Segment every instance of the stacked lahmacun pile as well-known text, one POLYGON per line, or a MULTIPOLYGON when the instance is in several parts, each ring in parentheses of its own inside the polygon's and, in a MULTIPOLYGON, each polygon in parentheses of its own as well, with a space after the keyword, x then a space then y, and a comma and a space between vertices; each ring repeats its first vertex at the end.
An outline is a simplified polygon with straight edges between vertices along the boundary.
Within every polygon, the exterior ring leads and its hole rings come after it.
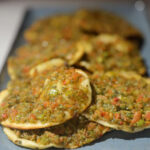
POLYGON ((38 149, 43 149, 51 147, 64 148, 77 148, 94 141, 113 129, 134 133, 150 127, 150 79, 143 77, 146 73, 146 68, 140 55, 139 50, 139 46, 143 38, 140 32, 126 21, 119 17, 107 12, 88 10, 80 10, 71 14, 57 15, 42 19, 33 24, 30 28, 25 31, 24 36, 28 43, 18 48, 16 54, 8 59, 8 71, 11 79, 8 84, 7 88, 0 93, 0 122, 5 133, 11 141, 18 145, 29 148, 38 149))

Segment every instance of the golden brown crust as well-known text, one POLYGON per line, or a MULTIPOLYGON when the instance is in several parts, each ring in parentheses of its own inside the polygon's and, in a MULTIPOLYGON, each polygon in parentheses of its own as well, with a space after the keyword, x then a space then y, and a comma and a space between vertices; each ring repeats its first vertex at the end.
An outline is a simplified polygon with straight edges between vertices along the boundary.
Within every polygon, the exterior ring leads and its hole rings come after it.
POLYGON ((8 128, 4 128, 3 130, 4 132, 7 136, 9 140, 10 140, 17 145, 29 148, 36 149, 44 149, 52 147, 62 148, 57 145, 51 144, 44 146, 46 145, 42 145, 35 143, 35 142, 24 139, 20 139, 14 134, 16 133, 12 132, 14 131, 8 128))
POLYGON ((50 147, 69 148, 77 148, 89 143, 99 138, 104 134, 109 131, 110 131, 110 129, 94 122, 88 120, 82 116, 77 117, 79 118, 74 118, 63 124, 53 127, 45 129, 37 130, 32 130, 26 131, 7 128, 3 128, 5 133, 11 141, 18 145, 30 148, 36 148, 41 149, 50 147))

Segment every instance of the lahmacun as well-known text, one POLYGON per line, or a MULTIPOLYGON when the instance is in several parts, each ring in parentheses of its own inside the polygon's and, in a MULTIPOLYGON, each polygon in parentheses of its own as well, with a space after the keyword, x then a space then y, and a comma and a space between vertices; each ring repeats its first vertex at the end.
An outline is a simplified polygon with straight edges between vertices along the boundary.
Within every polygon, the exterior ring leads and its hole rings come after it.
POLYGON ((1 93, 0 98, 1 98, 0 105, 1 103, 0 116, 1 124, 8 127, 22 129, 34 129, 47 127, 56 125, 64 122, 83 112, 90 104, 92 99, 91 97, 92 93, 90 84, 88 76, 82 71, 78 69, 64 67, 62 66, 56 68, 54 64, 54 68, 47 68, 41 71, 36 70, 30 78, 26 78, 21 80, 12 80, 9 84, 7 90, 1 93))
POLYGON ((77 148, 89 143, 99 138, 104 134, 109 131, 110 131, 110 129, 99 124, 88 120, 85 118, 81 116, 77 117, 79 118, 74 118, 68 121, 63 124, 56 126, 44 129, 32 130, 25 130, 27 131, 21 130, 7 128, 3 128, 5 133, 11 141, 18 145, 29 148, 36 149, 45 149, 50 147, 65 148, 77 148))
POLYGON ((93 121, 95 121, 105 126, 107 126, 118 130, 122 130, 128 132, 138 132, 150 127, 150 113, 149 109, 150 103, 150 80, 142 77, 137 74, 133 72, 129 72, 119 71, 117 72, 108 72, 103 74, 99 74, 95 73, 91 78, 91 82, 92 82, 96 92, 95 99, 95 103, 88 108, 84 114, 87 118, 93 121))

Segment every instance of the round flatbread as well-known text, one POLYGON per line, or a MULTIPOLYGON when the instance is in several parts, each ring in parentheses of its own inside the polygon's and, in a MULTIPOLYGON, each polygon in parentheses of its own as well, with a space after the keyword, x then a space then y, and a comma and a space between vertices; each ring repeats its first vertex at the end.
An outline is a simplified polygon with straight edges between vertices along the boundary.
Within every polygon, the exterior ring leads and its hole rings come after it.
POLYGON ((9 58, 8 63, 8 70, 9 74, 12 79, 19 78, 21 78, 27 76, 30 70, 37 65, 38 65, 54 58, 60 58, 65 60, 68 65, 72 65, 78 62, 84 54, 84 50, 85 48, 82 41, 77 42, 73 42, 61 41, 61 42, 53 44, 48 45, 50 44, 44 46, 40 44, 32 45, 27 45, 20 47, 17 51, 17 52, 16 56, 13 56, 9 58))
POLYGON ((43 149, 51 147, 64 148, 77 148, 89 143, 99 138, 110 129, 108 128, 88 120, 81 116, 77 118, 74 118, 61 125, 56 126, 45 129, 35 130, 26 131, 14 129, 4 128, 5 133, 11 141, 18 145, 29 148, 38 149, 43 149))
POLYGON ((75 19, 76 24, 78 24, 79 28, 80 28, 84 31, 89 33, 97 33, 99 34, 104 33, 117 34, 127 38, 137 38, 142 39, 142 36, 140 32, 128 22, 120 17, 115 15, 115 14, 110 13, 110 12, 94 10, 86 10, 82 9, 84 10, 77 11, 75 15, 76 16, 75 19))
POLYGON ((65 15, 58 15, 51 17, 44 18, 40 20, 39 20, 32 24, 30 28, 25 31, 24 36, 26 40, 30 43, 37 43, 46 41, 51 43, 52 42, 57 42, 61 40, 65 40, 70 41, 79 40, 84 34, 77 28, 75 22, 74 24, 74 19, 73 15, 67 15, 63 14, 65 15))
POLYGON ((1 93, 0 98, 1 99, 0 104, 0 120, 2 125, 13 128, 24 129, 34 129, 48 127, 63 123, 64 122, 83 112, 91 103, 91 89, 89 80, 87 75, 82 71, 78 69, 63 67, 64 66, 59 67, 55 67, 55 64, 54 67, 50 69, 46 69, 38 72, 38 68, 32 75, 32 77, 23 79, 13 80, 10 82, 6 91, 1 93))
POLYGON ((95 101, 87 110, 84 115, 89 119, 93 121, 95 121, 105 126, 107 126, 118 130, 122 130, 128 132, 137 132, 145 129, 150 127, 150 80, 142 77, 132 72, 125 72, 119 71, 121 72, 109 72, 104 74, 100 74, 96 73, 91 77, 91 82, 92 82, 95 89, 96 94, 95 95, 95 101))
POLYGON ((120 17, 116 16, 116 15, 109 12, 101 11, 83 10, 83 9, 69 15, 57 15, 41 19, 34 23, 33 23, 29 29, 27 29, 24 35, 25 39, 30 43, 48 42, 64 40, 71 41, 77 40, 81 39, 85 37, 94 36, 98 34, 106 33, 113 34, 117 34, 122 36, 133 42, 137 42, 134 44, 138 45, 143 39, 142 34, 134 27, 128 22, 120 17))
POLYGON ((86 57, 79 62, 79 66, 85 67, 88 70, 92 72, 98 71, 100 72, 104 72, 114 70, 119 70, 134 71, 142 75, 145 74, 146 70, 146 68, 141 57, 137 48, 137 47, 123 38, 117 35, 103 34, 100 35, 88 41, 85 41, 88 43, 88 47, 89 47, 86 52, 86 57))

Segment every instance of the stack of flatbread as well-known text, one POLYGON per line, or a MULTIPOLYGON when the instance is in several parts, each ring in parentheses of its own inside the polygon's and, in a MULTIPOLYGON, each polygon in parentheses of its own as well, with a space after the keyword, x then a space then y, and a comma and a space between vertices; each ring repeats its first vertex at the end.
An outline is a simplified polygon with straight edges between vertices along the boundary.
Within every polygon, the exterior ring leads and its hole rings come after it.
POLYGON ((143 39, 142 35, 138 30, 125 20, 109 12, 90 10, 80 10, 70 14, 64 14, 52 16, 39 20, 31 25, 24 33, 24 37, 28 43, 18 48, 15 56, 11 56, 8 60, 8 72, 11 79, 8 83, 7 88, 0 93, 0 122, 5 133, 12 142, 18 145, 29 148, 38 149, 43 149, 51 147, 64 148, 77 148, 89 143, 103 136, 106 132, 110 132, 113 129, 132 133, 140 131, 150 127, 150 80, 145 77, 146 73, 146 68, 139 51, 141 42, 143 39))

